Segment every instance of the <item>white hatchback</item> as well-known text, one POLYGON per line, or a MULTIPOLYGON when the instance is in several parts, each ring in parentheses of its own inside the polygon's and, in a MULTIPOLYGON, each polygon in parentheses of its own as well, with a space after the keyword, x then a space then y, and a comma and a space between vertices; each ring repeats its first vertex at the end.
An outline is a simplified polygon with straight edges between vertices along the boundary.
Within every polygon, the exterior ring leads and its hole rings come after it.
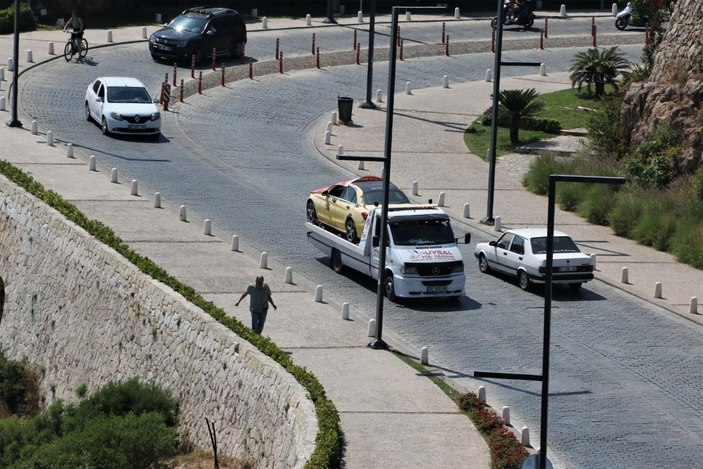
POLYGON ((117 134, 146 135, 158 137, 161 131, 161 122, 159 110, 143 83, 136 78, 126 77, 99 77, 88 86, 85 95, 85 116, 88 121, 93 120, 101 125, 102 132, 106 135, 113 133, 117 134))
MULTIPOLYGON (((478 259, 480 271, 484 273, 493 270, 507 274, 517 278, 520 288, 527 290, 535 284, 545 284, 546 277, 547 229, 517 229, 506 231, 498 240, 476 244, 474 255, 478 259)), ((583 283, 593 279, 593 262, 590 256, 581 252, 573 240, 566 234, 558 231, 554 231, 552 280, 554 284, 568 284, 571 289, 578 290, 583 283)))

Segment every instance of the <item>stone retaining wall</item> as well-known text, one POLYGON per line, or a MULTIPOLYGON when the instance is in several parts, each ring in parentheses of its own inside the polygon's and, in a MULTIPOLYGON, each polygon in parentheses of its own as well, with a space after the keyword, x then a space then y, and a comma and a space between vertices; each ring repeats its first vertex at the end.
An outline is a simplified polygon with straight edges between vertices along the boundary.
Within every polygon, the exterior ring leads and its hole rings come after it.
POLYGON ((259 467, 302 467, 314 449, 317 423, 314 407, 302 386, 279 365, 170 289, 142 273, 132 264, 37 199, 0 176, 0 289, 4 282, 5 301, 0 310, 0 346, 10 358, 26 358, 40 369, 41 387, 48 400, 60 398, 73 403, 77 398, 75 390, 84 383, 90 394, 110 381, 122 381, 135 376, 169 389, 181 399, 181 434, 199 447, 210 448, 205 417, 216 425, 219 453, 246 459, 259 467))

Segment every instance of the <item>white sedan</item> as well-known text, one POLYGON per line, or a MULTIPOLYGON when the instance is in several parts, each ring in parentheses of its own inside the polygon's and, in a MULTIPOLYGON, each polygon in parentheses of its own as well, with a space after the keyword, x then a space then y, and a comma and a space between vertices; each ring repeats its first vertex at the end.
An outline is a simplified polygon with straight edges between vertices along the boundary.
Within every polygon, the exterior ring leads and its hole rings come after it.
MULTIPOLYGON (((527 290, 535 284, 544 284, 546 279, 546 255, 547 229, 517 229, 506 231, 498 240, 476 244, 474 255, 478 259, 480 272, 486 273, 492 270, 510 275, 517 278, 520 288, 527 290)), ((583 283, 593 279, 593 262, 590 256, 582 253, 572 239, 567 234, 554 230, 553 263, 553 271, 552 280, 554 284, 568 284, 571 289, 578 290, 583 283)))
POLYGON ((85 95, 85 116, 88 121, 93 120, 99 124, 104 135, 113 134, 138 134, 159 137, 161 130, 161 124, 160 113, 154 101, 143 83, 136 78, 126 77, 99 77, 88 86, 85 95))

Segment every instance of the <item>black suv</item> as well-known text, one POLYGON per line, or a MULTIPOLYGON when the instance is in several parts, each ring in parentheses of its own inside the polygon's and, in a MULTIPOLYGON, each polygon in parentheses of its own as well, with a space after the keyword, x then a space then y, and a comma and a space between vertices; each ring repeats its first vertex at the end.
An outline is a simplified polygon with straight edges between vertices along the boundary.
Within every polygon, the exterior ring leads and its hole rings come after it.
POLYGON ((151 34, 149 41, 149 49, 153 59, 169 59, 179 61, 190 61, 193 55, 198 63, 207 57, 212 57, 214 48, 216 56, 229 54, 234 58, 239 58, 243 52, 243 47, 247 40, 245 23, 237 11, 226 8, 204 8, 200 7, 185 10, 165 27, 151 34))

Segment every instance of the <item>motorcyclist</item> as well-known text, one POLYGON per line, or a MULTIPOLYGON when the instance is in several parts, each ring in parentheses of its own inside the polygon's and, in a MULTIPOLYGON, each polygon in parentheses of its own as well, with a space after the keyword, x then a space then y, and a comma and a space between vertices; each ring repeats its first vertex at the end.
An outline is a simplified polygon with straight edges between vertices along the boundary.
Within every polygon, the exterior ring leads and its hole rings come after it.
POLYGON ((524 24, 528 20, 531 9, 531 0, 516 0, 516 7, 517 13, 515 16, 515 22, 519 24, 524 24))

